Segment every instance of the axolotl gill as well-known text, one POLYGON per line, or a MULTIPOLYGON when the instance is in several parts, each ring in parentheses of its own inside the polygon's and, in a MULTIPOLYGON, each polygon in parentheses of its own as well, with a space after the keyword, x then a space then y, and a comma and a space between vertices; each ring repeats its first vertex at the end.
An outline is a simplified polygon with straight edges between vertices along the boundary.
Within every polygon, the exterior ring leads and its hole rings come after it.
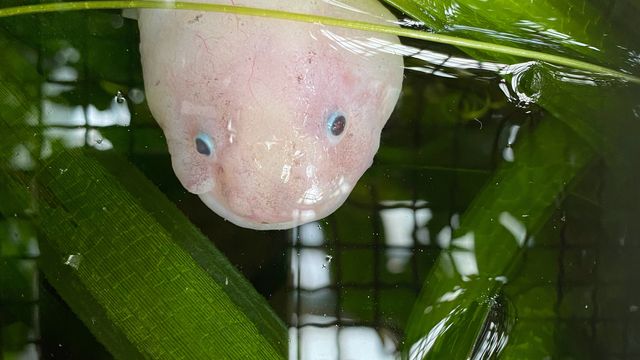
MULTIPOLYGON (((158 9, 143 9, 138 12, 141 54, 146 97, 152 114, 164 132, 176 176, 188 191, 198 195, 207 206, 222 217, 240 226, 255 229, 284 229, 326 217, 343 204, 358 180, 370 166, 379 147, 381 131, 394 108, 401 90, 404 70, 401 56, 362 44, 397 44, 400 40, 393 36, 292 21, 221 13, 158 9)), ((397 19, 376 0, 245 0, 221 1, 208 0, 204 2, 271 9, 387 24, 397 19)))

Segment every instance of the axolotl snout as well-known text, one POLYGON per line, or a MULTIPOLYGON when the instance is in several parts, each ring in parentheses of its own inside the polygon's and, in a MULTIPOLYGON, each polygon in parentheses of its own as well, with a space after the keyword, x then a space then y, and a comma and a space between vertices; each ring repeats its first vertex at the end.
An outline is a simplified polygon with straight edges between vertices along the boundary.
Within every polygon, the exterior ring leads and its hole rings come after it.
MULTIPOLYGON (((207 206, 226 219, 240 226, 256 229, 283 229, 325 217, 342 204, 366 169, 370 166, 379 146, 380 134, 398 99, 403 79, 403 65, 401 56, 375 51, 359 45, 371 40, 387 44, 399 43, 397 37, 281 20, 193 11, 141 10, 139 16, 144 81, 149 107, 165 133, 175 174, 187 190, 198 195, 207 206)), ((258 7, 376 22, 395 20, 393 16, 375 0, 340 1, 341 6, 329 5, 330 1, 236 1, 234 5, 258 7)))

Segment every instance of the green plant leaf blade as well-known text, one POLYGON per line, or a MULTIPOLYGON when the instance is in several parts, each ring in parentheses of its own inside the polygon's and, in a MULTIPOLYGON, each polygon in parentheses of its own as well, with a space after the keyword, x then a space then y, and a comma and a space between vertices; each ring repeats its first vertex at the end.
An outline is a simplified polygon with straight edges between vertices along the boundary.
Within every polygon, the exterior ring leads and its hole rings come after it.
MULTIPOLYGON (((637 66, 626 49, 633 48, 637 34, 622 31, 619 24, 615 24, 604 16, 604 11, 593 4, 597 2, 580 1, 539 0, 526 2, 507 0, 489 1, 467 0, 463 1, 439 0, 386 0, 386 2, 423 22, 437 33, 478 40, 489 43, 519 47, 593 62, 606 66, 630 71, 637 66)), ((488 52, 475 52, 474 57, 488 59, 499 59, 508 63, 514 63, 515 59, 492 54, 488 52)))
POLYGON ((593 149, 568 129, 557 123, 545 121, 515 149, 517 161, 506 165, 499 170, 476 198, 462 217, 460 228, 453 233, 450 248, 442 253, 428 276, 412 313, 407 331, 407 354, 413 354, 424 339, 442 321, 452 325, 447 328, 424 354, 435 358, 450 356, 453 348, 461 355, 470 356, 480 329, 484 323, 484 316, 504 283, 503 279, 525 249, 527 239, 542 226, 553 209, 552 204, 567 185, 594 155, 593 149), (465 271, 464 260, 474 264, 475 268, 465 271), (567 166, 566 160, 569 156, 573 162, 567 166), (458 339, 453 347, 452 338, 458 339), (475 311, 479 314, 468 314, 475 311))
MULTIPOLYGON (((155 0, 142 0, 132 1, 113 0, 109 1, 86 1, 42 4, 0 8, 0 18, 21 15, 63 11, 86 10, 90 9, 147 8, 209 11, 275 18, 334 26, 366 31, 392 34, 405 37, 452 45, 467 49, 469 54, 484 54, 497 55, 491 58, 509 59, 508 63, 513 63, 522 58, 540 60, 626 81, 634 83, 640 83, 640 78, 617 70, 568 57, 545 52, 526 49, 521 47, 498 44, 492 41, 480 41, 462 37, 439 34, 403 28, 395 26, 348 20, 323 16, 257 8, 207 3, 185 2, 166 2, 155 0)), ((429 18, 430 12, 419 6, 417 2, 402 2, 386 1, 420 19, 429 18)), ((636 64, 632 59, 631 63, 636 64)))
MULTIPOLYGON (((200 247, 199 262, 174 240, 171 233, 162 226, 96 161, 80 152, 64 152, 50 160, 36 178, 40 194, 38 227, 43 235, 41 266, 50 281, 78 314, 113 353, 123 358, 141 357, 162 358, 283 358, 286 347, 285 329, 263 301, 212 246, 206 246, 196 238, 195 243, 200 247), (242 298, 232 300, 229 293, 242 298), (265 325, 259 326, 253 321, 263 321, 265 325), (68 169, 62 176, 58 169, 68 169), (111 209, 112 204, 118 204, 118 208, 111 209), (247 316, 250 311, 256 315, 247 316)), ((12 192, 26 185, 3 172, 3 186, 12 185, 12 192)), ((182 234, 183 244, 194 240, 188 232, 182 234)), ((174 223, 175 231, 185 228, 174 223)), ((159 207, 155 211, 161 212, 167 208, 159 207)))
MULTIPOLYGON (((549 112, 533 133, 520 134, 514 163, 505 163, 487 184, 462 217, 460 228, 452 235, 451 248, 443 252, 427 277, 418 300, 414 306, 407 330, 407 346, 403 355, 413 359, 430 358, 471 358, 476 345, 477 335, 486 322, 484 317, 501 291, 513 268, 526 248, 526 240, 534 236, 554 210, 554 203, 562 199, 562 194, 580 173, 582 168, 601 152, 610 161, 623 161, 621 140, 625 131, 638 131, 637 116, 630 114, 638 95, 638 87, 616 84, 599 83, 587 74, 582 78, 542 63, 528 65, 524 69, 507 77, 506 81, 519 96, 531 99, 549 112), (474 265, 476 271, 465 275, 464 266, 456 266, 463 261, 455 259, 465 257, 474 265)), ((515 18, 526 19, 526 12, 494 16, 487 7, 493 7, 495 2, 478 7, 475 1, 455 2, 463 7, 458 16, 467 16, 461 21, 474 28, 518 32, 510 21, 515 18)), ((423 1, 388 1, 434 28, 448 34, 455 33, 455 27, 450 28, 441 10, 450 2, 444 1, 428 11, 423 1)), ((516 59, 504 55, 464 50, 475 57, 511 63, 516 59)), ((565 31, 579 31, 576 20, 588 22, 588 18, 570 19, 565 31)), ((585 53, 579 57, 606 64, 602 58, 585 53)), ((544 12, 546 8, 536 1, 536 16, 544 12)), ((560 53, 575 54, 572 49, 560 48, 560 53)), ((615 59, 618 52, 612 51, 605 54, 615 59)), ((549 15, 558 9, 549 7, 549 15)), ((597 38, 588 40, 600 44, 597 38)), ((623 67, 624 61, 614 63, 623 67)))
MULTIPOLYGON (((9 217, 29 218, 38 231, 41 250, 39 265, 49 281, 94 334, 116 358, 130 359, 145 358, 181 359, 210 358, 245 359, 249 358, 282 359, 287 355, 287 329, 265 301, 226 259, 180 212, 168 199, 131 164, 114 154, 99 154, 85 150, 67 150, 54 145, 53 155, 40 159, 41 126, 29 122, 38 116, 32 105, 37 103, 38 95, 18 79, 0 69, 0 191, 0 212, 9 217), (29 156, 29 162, 24 159, 25 151, 29 156)), ((2 55, 11 58, 11 63, 30 68, 13 46, 8 46, 2 55)), ((2 44, 12 44, 0 35, 2 44)))

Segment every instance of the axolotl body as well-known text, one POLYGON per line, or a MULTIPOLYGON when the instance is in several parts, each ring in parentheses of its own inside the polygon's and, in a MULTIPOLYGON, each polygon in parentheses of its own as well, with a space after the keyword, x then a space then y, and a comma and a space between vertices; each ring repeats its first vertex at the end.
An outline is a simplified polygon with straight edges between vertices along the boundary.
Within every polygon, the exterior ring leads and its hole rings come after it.
MULTIPOLYGON (((370 165, 379 146, 381 131, 396 104, 402 84, 403 64, 400 56, 357 45, 369 41, 391 44, 399 43, 397 37, 292 21, 209 12, 146 9, 139 12, 140 44, 146 95, 150 110, 165 134, 174 170, 182 185, 189 191, 198 195, 207 206, 226 219, 240 226, 256 229, 284 229, 325 217, 337 209, 345 200, 358 180, 370 165)), ((312 1, 234 0, 233 5, 281 10, 381 23, 396 20, 377 0, 312 1)), ((211 3, 231 4, 231 2, 206 0, 211 3)))

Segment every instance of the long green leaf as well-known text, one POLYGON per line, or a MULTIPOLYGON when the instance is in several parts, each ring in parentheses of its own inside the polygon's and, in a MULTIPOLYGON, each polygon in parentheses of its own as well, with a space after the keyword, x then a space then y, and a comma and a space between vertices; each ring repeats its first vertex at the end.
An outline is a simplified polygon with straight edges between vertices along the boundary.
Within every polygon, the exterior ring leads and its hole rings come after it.
POLYGON ((470 356, 478 334, 485 321, 484 316, 469 315, 470 312, 486 313, 503 285, 511 267, 517 262, 529 239, 543 224, 554 209, 552 205, 567 184, 591 158, 593 150, 561 124, 545 121, 528 137, 514 149, 517 161, 506 165, 498 171, 461 218, 461 226, 454 233, 450 248, 441 255, 428 276, 412 313, 407 331, 407 351, 411 358, 419 359, 427 355, 436 357, 465 358, 470 356), (424 347, 430 333, 441 322, 448 323, 447 332, 435 333, 440 337, 425 351, 424 347), (476 322, 462 321, 469 318, 476 322), (570 157, 573 163, 566 163, 570 157), (421 357, 419 348, 424 351, 421 357), (457 340, 454 344, 452 338, 457 340))
MULTIPOLYGON (((447 0, 384 0, 388 3, 404 11, 411 16, 423 22, 437 33, 478 40, 490 43, 540 51, 551 54, 562 55, 630 71, 635 64, 627 49, 634 44, 637 34, 626 34, 604 16, 602 10, 598 9, 588 0, 569 1, 549 0, 522 1, 506 0, 485 1, 477 0, 457 1, 447 0)), ((494 56, 489 52, 484 52, 481 57, 486 59, 491 58, 506 61, 504 56, 494 56)), ((478 58, 480 53, 476 52, 474 57, 478 58)))
MULTIPOLYGON (((180 2, 169 2, 153 0, 125 1, 88 1, 27 5, 0 9, 0 18, 12 16, 57 11, 67 11, 95 9, 144 8, 157 8, 185 10, 211 11, 243 15, 269 17, 294 21, 307 22, 349 28, 358 30, 394 34, 400 36, 452 45, 470 49, 499 54, 498 58, 506 55, 544 61, 615 78, 635 83, 640 83, 640 78, 602 66, 563 56, 516 47, 465 38, 414 30, 393 26, 307 14, 292 13, 283 11, 227 5, 204 3, 180 2)), ((397 6, 403 9, 408 9, 417 13, 416 9, 422 8, 408 1, 414 6, 397 6)), ((417 15, 428 16, 429 12, 424 10, 417 15)), ((509 63, 515 62, 513 57, 509 57, 509 63)), ((409 15, 417 16, 413 12, 409 15)), ((390 2, 396 4, 402 2, 390 2)))
MULTIPOLYGON (((471 358, 478 337, 486 321, 485 317, 526 247, 526 241, 534 236, 555 209, 554 203, 561 199, 564 190, 598 152, 603 152, 610 161, 618 161, 619 140, 624 131, 637 128, 637 120, 631 112, 634 97, 638 96, 638 88, 612 84, 594 84, 589 76, 575 77, 543 64, 525 66, 505 80, 518 96, 538 104, 550 113, 532 134, 520 134, 514 163, 505 163, 495 174, 462 217, 460 228, 454 232, 450 248, 444 251, 427 277, 419 298, 414 306, 407 330, 407 340, 404 354, 412 359, 431 358, 471 358), (474 270, 471 274, 465 274, 464 262, 474 270)), ((565 9, 577 6, 573 3, 543 1, 524 4, 506 0, 497 2, 456 1, 456 11, 445 11, 452 3, 448 1, 406 1, 390 0, 389 2, 442 33, 468 36, 482 41, 503 39, 502 35, 509 34, 511 40, 523 44, 533 38, 522 34, 517 22, 529 19, 545 27, 544 21, 564 23, 561 30, 593 47, 613 48, 602 43, 602 34, 609 31, 608 25, 593 21, 599 19, 587 4, 580 4, 580 17, 565 9)), ((565 54, 579 54, 581 58, 602 63, 611 58, 616 65, 622 66, 618 52, 576 51, 571 42, 546 42, 541 47, 565 54)), ((511 63, 513 57, 470 50, 470 55, 511 63)))
MULTIPOLYGON (((0 209, 5 216, 21 215, 32 218, 39 232, 41 250, 40 267, 59 293, 100 341, 118 358, 210 359, 214 358, 245 359, 250 358, 281 359, 285 357, 287 345, 286 329, 264 300, 212 244, 180 212, 165 196, 132 165, 115 155, 56 148, 52 156, 39 160, 40 127, 24 123, 33 119, 32 104, 37 95, 0 69, 0 209), (27 155, 32 159, 33 168, 24 160, 27 155)), ((10 47, 5 47, 2 54, 19 64, 21 56, 10 47)), ((0 38, 2 44, 10 43, 0 38)))

